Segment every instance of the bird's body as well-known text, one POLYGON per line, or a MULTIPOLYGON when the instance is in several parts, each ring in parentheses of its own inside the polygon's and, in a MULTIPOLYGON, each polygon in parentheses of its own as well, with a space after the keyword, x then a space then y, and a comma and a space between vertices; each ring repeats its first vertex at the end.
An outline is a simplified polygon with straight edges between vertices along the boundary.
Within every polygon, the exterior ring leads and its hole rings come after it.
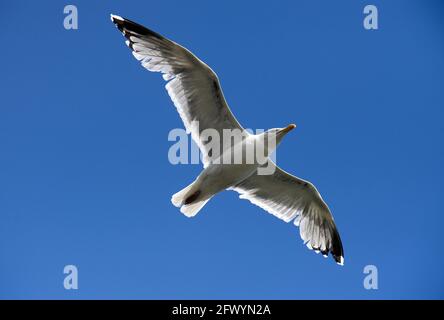
POLYGON ((161 72, 167 83, 166 88, 187 130, 202 151, 204 169, 192 183, 174 195, 171 200, 188 217, 195 216, 212 197, 223 190, 233 190, 239 193, 241 199, 246 199, 286 222, 293 221, 300 229, 300 235, 308 247, 327 256, 330 252, 337 263, 343 264, 344 258, 341 240, 329 209, 314 186, 310 183, 285 172, 276 165, 269 158, 283 138, 296 125, 290 125, 284 128, 271 129, 259 135, 250 134, 241 126, 232 113, 225 100, 216 74, 204 63, 183 47, 144 27, 120 16, 111 15, 111 19, 127 39, 127 43, 136 59, 149 71, 161 72))
POLYGON ((208 164, 191 185, 173 196, 172 201, 175 206, 180 207, 182 212, 188 216, 194 216, 198 212, 197 208, 201 208, 200 204, 203 206, 212 196, 222 191, 239 184, 257 171, 258 167, 261 166, 261 157, 254 154, 248 162, 247 159, 247 150, 252 150, 253 147, 264 150, 264 158, 268 158, 268 156, 274 149, 269 150, 265 141, 261 139, 261 135, 248 134, 246 131, 239 135, 238 143, 224 149, 220 151, 220 155, 214 157, 208 164), (193 196, 193 203, 187 203, 189 198, 193 196))
POLYGON ((212 164, 203 170, 198 177, 196 181, 198 184, 200 189, 203 190, 207 194, 211 196, 230 187, 239 183, 247 178, 254 173, 257 169, 257 164, 212 164))
POLYGON ((199 175, 195 181, 191 184, 191 188, 186 190, 188 191, 182 194, 181 191, 172 197, 172 201, 175 206, 180 207, 182 212, 189 217, 196 215, 198 212, 197 208, 201 208, 212 196, 237 184, 244 180, 254 173, 257 169, 257 165, 251 164, 213 164, 204 169, 199 175), (188 203, 186 200, 197 193, 197 194, 192 203, 188 203))

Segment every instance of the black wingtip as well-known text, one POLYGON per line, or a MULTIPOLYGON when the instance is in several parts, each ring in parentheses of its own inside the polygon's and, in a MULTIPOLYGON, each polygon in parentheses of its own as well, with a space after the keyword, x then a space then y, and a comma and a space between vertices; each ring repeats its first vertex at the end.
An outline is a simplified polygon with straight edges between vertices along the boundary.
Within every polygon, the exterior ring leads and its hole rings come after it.
POLYGON ((309 249, 313 250, 317 253, 321 253, 324 257, 328 257, 329 253, 331 255, 337 264, 343 266, 344 264, 344 253, 341 239, 337 230, 336 227, 331 228, 332 238, 330 245, 324 250, 323 250, 319 247, 314 247, 309 244, 305 243, 307 245, 309 249))
POLYGON ((164 39, 164 37, 157 33, 141 25, 130 20, 117 15, 111 14, 110 16, 111 20, 116 26, 119 30, 125 34, 126 31, 140 35, 152 36, 153 37, 160 39, 164 39))
POLYGON ((334 234, 333 232, 332 246, 330 251, 336 263, 342 266, 344 265, 344 253, 341 239, 337 230, 335 230, 334 234))

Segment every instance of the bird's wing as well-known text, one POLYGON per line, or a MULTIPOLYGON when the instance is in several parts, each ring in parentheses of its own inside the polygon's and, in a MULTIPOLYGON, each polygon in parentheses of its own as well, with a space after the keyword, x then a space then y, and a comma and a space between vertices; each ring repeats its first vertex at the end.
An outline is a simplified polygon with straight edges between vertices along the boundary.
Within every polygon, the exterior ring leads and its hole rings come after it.
POLYGON ((131 50, 135 58, 141 62, 142 66, 150 71, 162 73, 164 79, 169 82, 165 85, 169 95, 175 105, 188 133, 190 133, 202 152, 204 165, 208 164, 211 152, 207 139, 201 136, 202 131, 206 129, 216 129, 222 139, 224 129, 238 129, 246 133, 233 115, 228 106, 223 95, 218 78, 210 68, 185 48, 170 40, 140 25, 129 20, 112 14, 110 18, 127 39, 126 43, 131 50))
POLYGON ((259 175, 256 173, 230 189, 234 190, 240 193, 240 199, 246 199, 286 222, 294 221, 294 224, 300 228, 300 235, 307 247, 323 254, 325 256, 331 253, 336 262, 342 265, 344 260, 344 256, 342 244, 339 234, 330 211, 317 190, 311 183, 298 178, 284 171, 269 160, 271 166, 275 166, 274 174, 268 175, 259 175))

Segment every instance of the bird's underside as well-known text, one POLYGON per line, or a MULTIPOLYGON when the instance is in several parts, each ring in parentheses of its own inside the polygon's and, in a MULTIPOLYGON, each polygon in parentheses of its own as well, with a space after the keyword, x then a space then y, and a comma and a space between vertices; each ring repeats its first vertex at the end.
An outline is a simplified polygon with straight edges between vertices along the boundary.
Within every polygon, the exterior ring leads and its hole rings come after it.
MULTIPOLYGON (((265 164, 273 168, 272 174, 262 175, 258 173, 257 166, 223 166, 212 163, 211 150, 206 140, 202 138, 202 132, 207 129, 216 130, 222 137, 224 129, 245 131, 232 113, 225 100, 216 74, 204 63, 183 47, 140 25, 116 15, 111 15, 111 20, 124 35, 128 46, 137 60, 149 71, 160 72, 167 82, 166 88, 187 130, 199 147, 203 155, 204 170, 195 181, 172 197, 173 204, 181 208, 181 212, 188 216, 194 216, 212 196, 225 189, 237 191, 242 199, 246 199, 286 222, 292 222, 300 228, 300 234, 306 246, 326 256, 330 253, 336 262, 342 265, 344 261, 344 254, 340 237, 329 209, 313 185, 282 170, 270 160, 265 164)), ((227 147, 223 141, 222 150, 227 147)))

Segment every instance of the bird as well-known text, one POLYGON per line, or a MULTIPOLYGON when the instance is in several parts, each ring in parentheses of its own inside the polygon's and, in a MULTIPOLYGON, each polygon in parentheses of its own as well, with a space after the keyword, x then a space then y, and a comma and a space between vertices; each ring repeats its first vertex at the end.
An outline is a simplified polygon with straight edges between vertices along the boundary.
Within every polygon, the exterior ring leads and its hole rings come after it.
POLYGON ((270 157, 285 135, 294 129, 295 125, 291 124, 283 128, 274 128, 259 134, 253 134, 244 129, 233 115, 224 97, 218 77, 211 68, 187 49, 171 40, 135 22, 117 15, 111 14, 111 20, 126 39, 126 44, 143 67, 152 72, 160 72, 167 83, 166 89, 183 122, 187 132, 197 144, 202 154, 203 170, 193 182, 172 196, 171 201, 186 217, 194 217, 213 196, 225 190, 232 190, 238 192, 241 199, 246 199, 285 222, 290 222, 299 227, 300 235, 305 245, 310 249, 326 257, 330 254, 338 265, 344 265, 344 251, 339 233, 329 208, 313 184, 288 173, 275 164, 270 157), (228 154, 231 158, 250 145, 255 143, 263 148, 263 158, 261 162, 258 157, 249 162, 234 163, 227 161, 220 161, 228 154), (242 133, 236 149, 225 141, 218 147, 211 144, 212 139, 205 138, 203 133, 209 130, 222 136, 227 129, 242 133), (260 173, 260 168, 264 171, 269 170, 269 174, 260 173))

